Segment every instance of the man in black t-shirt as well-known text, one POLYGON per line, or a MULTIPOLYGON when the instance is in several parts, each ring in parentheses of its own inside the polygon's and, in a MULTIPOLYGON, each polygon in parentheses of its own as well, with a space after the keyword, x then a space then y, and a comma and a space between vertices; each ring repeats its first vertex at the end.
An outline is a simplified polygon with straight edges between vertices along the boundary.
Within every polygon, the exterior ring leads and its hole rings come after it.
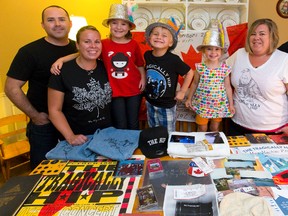
POLYGON ((284 43, 278 47, 278 49, 284 52, 288 53, 288 41, 284 43))
POLYGON ((51 65, 60 57, 77 52, 75 42, 68 39, 68 34, 72 25, 68 13, 64 8, 54 5, 45 8, 42 12, 42 22, 41 24, 47 35, 46 36, 28 44, 19 49, 9 69, 4 89, 6 94, 13 103, 31 119, 27 127, 27 136, 30 142, 31 168, 34 169, 42 160, 46 159, 45 154, 57 145, 58 139, 57 131, 48 118, 47 93, 47 87, 49 78, 51 74, 50 71, 51 65), (28 90, 26 96, 22 88, 28 81, 28 90))

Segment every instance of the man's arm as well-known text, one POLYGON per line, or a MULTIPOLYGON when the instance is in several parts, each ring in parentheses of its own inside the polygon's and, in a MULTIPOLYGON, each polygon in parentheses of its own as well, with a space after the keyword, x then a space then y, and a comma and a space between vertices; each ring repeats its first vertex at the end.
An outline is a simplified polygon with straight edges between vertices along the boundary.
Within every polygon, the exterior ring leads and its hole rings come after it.
POLYGON ((48 114, 46 113, 40 113, 35 109, 26 96, 23 91, 22 88, 26 82, 27 81, 18 80, 7 76, 7 77, 4 89, 5 93, 10 100, 22 111, 32 120, 35 124, 40 125, 46 124, 50 122, 48 118, 48 114))

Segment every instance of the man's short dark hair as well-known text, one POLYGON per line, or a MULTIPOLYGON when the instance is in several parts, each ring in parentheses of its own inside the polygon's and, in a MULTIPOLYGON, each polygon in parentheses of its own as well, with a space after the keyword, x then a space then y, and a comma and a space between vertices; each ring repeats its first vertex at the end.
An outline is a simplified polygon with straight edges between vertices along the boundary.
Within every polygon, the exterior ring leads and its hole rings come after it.
POLYGON ((54 8, 52 7, 57 8, 64 10, 64 11, 67 15, 67 16, 70 21, 70 17, 68 12, 67 11, 67 10, 60 6, 56 5, 51 5, 43 9, 42 14, 42 22, 44 22, 44 16, 45 10, 49 8, 54 8))

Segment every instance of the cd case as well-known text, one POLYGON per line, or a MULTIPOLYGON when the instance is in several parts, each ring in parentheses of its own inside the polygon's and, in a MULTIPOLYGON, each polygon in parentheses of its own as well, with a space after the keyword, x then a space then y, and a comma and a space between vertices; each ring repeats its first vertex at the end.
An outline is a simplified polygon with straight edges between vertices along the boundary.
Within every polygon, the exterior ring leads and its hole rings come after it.
POLYGON ((151 183, 150 185, 144 186, 138 189, 137 188, 137 193, 139 200, 139 211, 143 211, 150 210, 153 208, 158 208, 158 203, 153 187, 151 183))
POLYGON ((149 173, 149 177, 154 178, 162 176, 163 173, 164 175, 164 172, 162 164, 160 159, 159 158, 155 158, 153 159, 148 159, 146 165, 147 163, 147 169, 149 173))

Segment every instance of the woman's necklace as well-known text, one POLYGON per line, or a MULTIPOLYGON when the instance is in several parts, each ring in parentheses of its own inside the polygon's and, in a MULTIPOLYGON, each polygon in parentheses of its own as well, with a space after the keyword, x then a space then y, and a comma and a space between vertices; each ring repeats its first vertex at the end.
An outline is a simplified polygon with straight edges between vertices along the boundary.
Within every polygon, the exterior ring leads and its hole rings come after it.
POLYGON ((86 67, 87 69, 87 65, 85 68, 83 65, 80 59, 77 58, 76 61, 81 68, 86 71, 89 76, 94 73, 95 68, 96 70, 97 65, 96 60, 93 67, 93 68, 87 70, 86 67))
POLYGON ((251 64, 254 68, 258 68, 259 67, 267 62, 271 55, 267 54, 261 55, 256 56, 258 55, 251 55, 250 53, 249 58, 251 64))
POLYGON ((95 67, 89 70, 86 70, 88 74, 89 75, 93 74, 95 69, 96 69, 97 65, 95 67))

